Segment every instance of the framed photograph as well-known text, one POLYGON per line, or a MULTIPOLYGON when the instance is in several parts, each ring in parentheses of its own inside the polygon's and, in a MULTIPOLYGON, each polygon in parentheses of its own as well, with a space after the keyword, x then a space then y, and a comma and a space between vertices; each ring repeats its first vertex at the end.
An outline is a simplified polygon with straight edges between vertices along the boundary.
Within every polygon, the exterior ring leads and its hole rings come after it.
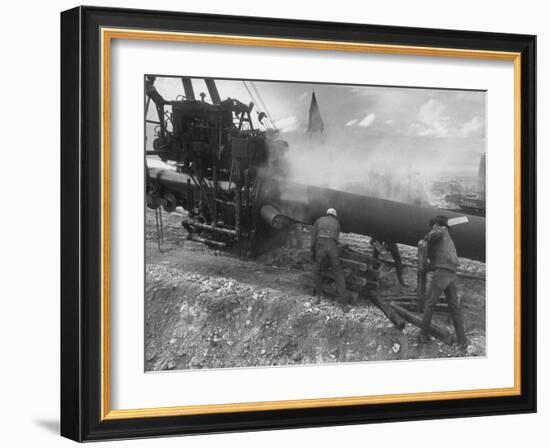
POLYGON ((535 36, 88 7, 80 7, 61 13, 61 182, 62 225, 61 434, 78 441, 536 412, 536 210, 535 171, 536 95, 535 36))

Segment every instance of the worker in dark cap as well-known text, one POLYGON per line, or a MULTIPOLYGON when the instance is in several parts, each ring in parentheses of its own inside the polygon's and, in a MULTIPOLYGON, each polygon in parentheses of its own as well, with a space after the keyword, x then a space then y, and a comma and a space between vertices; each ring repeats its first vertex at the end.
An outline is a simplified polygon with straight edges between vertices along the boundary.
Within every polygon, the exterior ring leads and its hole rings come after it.
POLYGON ((340 263, 338 247, 338 242, 340 231, 340 224, 337 217, 337 213, 334 208, 330 208, 326 211, 326 215, 317 219, 314 225, 311 237, 311 250, 312 256, 315 262, 315 289, 314 293, 319 301, 321 296, 322 278, 322 270, 327 261, 332 272, 337 287, 338 295, 338 300, 343 304, 348 304, 348 300, 346 296, 346 290, 344 273, 340 263))
POLYGON ((466 346, 468 342, 465 333, 462 311, 458 301, 456 282, 456 272, 458 265, 458 258, 454 243, 449 233, 447 217, 439 215, 431 219, 429 223, 431 229, 424 239, 428 245, 429 270, 434 272, 427 292, 424 313, 421 327, 420 342, 429 342, 429 330, 433 314, 440 295, 444 292, 448 305, 449 310, 455 329, 457 343, 461 346, 466 346))

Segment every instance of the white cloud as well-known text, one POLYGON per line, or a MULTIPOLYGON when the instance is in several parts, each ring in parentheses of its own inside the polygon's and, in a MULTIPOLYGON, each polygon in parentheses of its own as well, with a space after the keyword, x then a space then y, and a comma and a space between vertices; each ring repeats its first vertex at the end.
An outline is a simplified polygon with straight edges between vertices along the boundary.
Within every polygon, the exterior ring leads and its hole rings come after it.
POLYGON ((445 108, 444 104, 439 101, 432 98, 420 106, 418 114, 419 120, 430 129, 432 130, 432 134, 423 134, 426 135, 433 135, 439 137, 445 137, 449 135, 449 117, 445 115, 446 108, 445 108))
POLYGON ((394 120, 390 119, 388 120, 387 121, 386 119, 385 124, 389 125, 393 124, 394 120))
POLYGON ((418 131, 417 135, 420 136, 431 136, 435 134, 435 131, 431 128, 424 128, 426 129, 420 130, 418 131))
POLYGON ((300 101, 306 100, 305 99, 308 97, 309 93, 310 92, 305 92, 303 93, 296 98, 300 101))
POLYGON ((478 135, 480 134, 484 126, 484 120, 477 116, 474 116, 470 121, 463 123, 463 124, 458 131, 458 135, 465 137, 470 137, 477 134, 478 135))
POLYGON ((284 132, 290 132, 297 129, 299 126, 299 122, 295 116, 289 116, 276 121, 275 124, 277 128, 284 132))
POLYGON ((349 120, 345 125, 346 126, 352 126, 356 124, 356 123, 360 120, 356 118, 356 119, 349 120))
POLYGON ((410 126, 409 131, 415 135, 422 136, 447 137, 460 137, 464 138, 475 137, 483 137, 485 123, 484 119, 477 115, 470 120, 460 124, 450 118, 447 112, 447 107, 440 101, 432 98, 420 106, 418 113, 418 121, 414 123, 410 126))
POLYGON ((375 120, 376 116, 374 113, 370 113, 360 121, 357 125, 357 126, 362 127, 369 127, 375 120))
POLYGON ((416 136, 433 136, 435 133, 433 129, 420 122, 414 122, 408 126, 408 134, 416 136))

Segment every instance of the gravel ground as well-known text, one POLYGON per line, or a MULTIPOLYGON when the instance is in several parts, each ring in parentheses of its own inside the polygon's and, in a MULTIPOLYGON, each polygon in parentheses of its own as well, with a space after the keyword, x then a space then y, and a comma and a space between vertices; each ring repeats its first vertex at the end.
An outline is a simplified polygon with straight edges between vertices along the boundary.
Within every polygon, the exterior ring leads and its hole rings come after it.
MULTIPOLYGON (((304 249, 280 248, 252 261, 239 260, 222 251, 185 239, 185 232, 179 224, 181 213, 164 214, 165 240, 161 253, 157 247, 154 214, 148 210, 146 231, 145 356, 146 370, 200 369, 393 360, 432 358, 447 358, 485 355, 485 281, 478 279, 459 279, 459 292, 463 300, 467 334, 471 345, 463 349, 434 340, 426 344, 417 344, 418 327, 408 324, 402 332, 395 329, 379 309, 364 301, 353 307, 344 307, 327 298, 317 305, 311 296, 313 280, 307 231, 304 235, 304 249)), ((415 292, 416 270, 408 267, 405 274, 409 287, 399 285, 390 266, 383 266, 379 293, 382 297, 415 292)), ((462 259, 460 271, 484 277, 485 264, 462 259)), ((364 249, 368 247, 368 236, 344 235, 341 242, 364 249)), ((405 263, 414 264, 416 249, 405 246, 400 246, 405 263)), ((450 329, 446 315, 435 315, 438 322, 450 329)))

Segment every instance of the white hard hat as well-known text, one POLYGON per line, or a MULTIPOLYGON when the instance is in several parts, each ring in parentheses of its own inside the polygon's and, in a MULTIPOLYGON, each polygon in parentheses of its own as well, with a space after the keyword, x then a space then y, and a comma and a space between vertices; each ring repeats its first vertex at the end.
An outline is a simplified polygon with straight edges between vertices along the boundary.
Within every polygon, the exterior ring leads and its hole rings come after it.
POLYGON ((337 217, 337 213, 335 209, 334 208, 331 208, 327 209, 326 213, 327 215, 331 215, 335 217, 337 217))

